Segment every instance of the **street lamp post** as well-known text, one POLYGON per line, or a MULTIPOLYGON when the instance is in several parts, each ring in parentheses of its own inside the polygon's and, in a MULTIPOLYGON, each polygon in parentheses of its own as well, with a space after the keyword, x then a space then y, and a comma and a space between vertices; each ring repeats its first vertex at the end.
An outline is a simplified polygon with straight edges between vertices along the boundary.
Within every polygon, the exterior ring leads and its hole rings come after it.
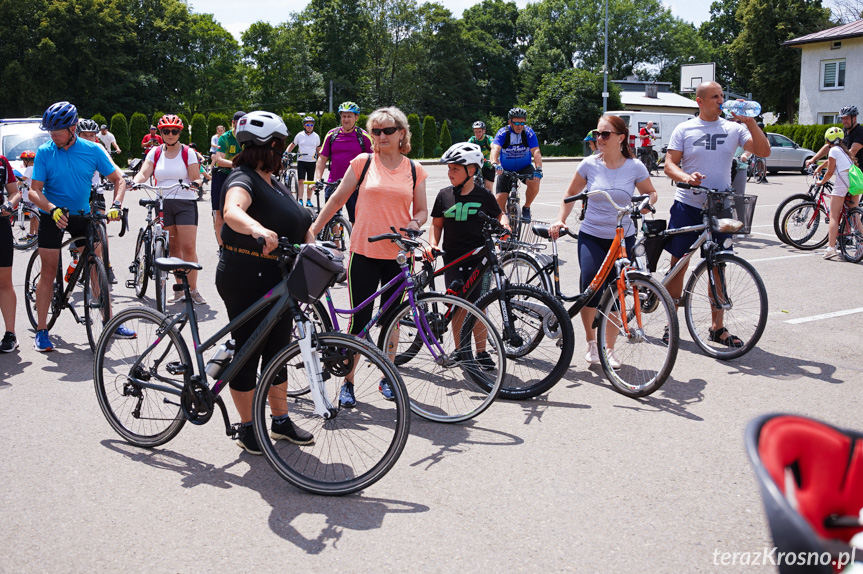
POLYGON ((603 114, 607 113, 608 86, 607 88, 608 70, 608 0, 605 0, 605 23, 604 46, 604 62, 603 73, 604 77, 602 98, 603 96, 603 114))

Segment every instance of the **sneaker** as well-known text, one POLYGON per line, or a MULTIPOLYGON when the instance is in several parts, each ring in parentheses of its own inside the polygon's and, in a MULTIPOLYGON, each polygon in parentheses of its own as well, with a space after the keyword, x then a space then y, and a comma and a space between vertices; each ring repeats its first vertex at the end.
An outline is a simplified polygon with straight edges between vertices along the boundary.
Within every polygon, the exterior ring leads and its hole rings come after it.
POLYGON ((394 394, 390 385, 385 378, 380 380, 379 386, 379 390, 382 395, 386 400, 391 401, 395 400, 394 394))
POLYGON ((591 340, 593 341, 588 341, 586 354, 585 358, 589 364, 593 365, 600 364, 600 359, 599 357, 597 344, 595 340, 591 340))
POLYGON ((606 352, 608 365, 613 369, 619 369, 622 365, 620 361, 616 357, 612 348, 607 348, 606 352))
POLYGON ((270 437, 275 440, 283 439, 298 445, 310 445, 314 443, 314 435, 296 427, 288 417, 278 422, 274 419, 271 425, 270 437))
POLYGON ((18 344, 17 339, 14 333, 10 332, 6 332, 0 344, 0 352, 8 353, 13 351, 18 348, 18 344))
POLYGON ((306 202, 306 207, 313 207, 313 205, 310 199, 307 199, 306 202))
POLYGON ((185 301, 185 295, 183 291, 174 291, 172 297, 167 300, 167 304, 173 304, 185 301))
POLYGON ((41 352, 49 352, 55 350, 50 340, 49 333, 47 329, 43 329, 36 332, 34 347, 36 351, 41 352))
POLYGON ((529 222, 532 220, 531 213, 531 209, 526 206, 522 208, 522 220, 525 222, 529 222))
POLYGON ((192 300, 195 304, 201 305, 205 305, 208 303, 199 292, 196 288, 190 291, 190 296, 192 300))
POLYGON ((112 266, 109 264, 106 271, 107 271, 107 277, 109 282, 113 285, 118 283, 118 282, 114 273, 112 266))
POLYGON ((354 394, 354 384, 346 380, 345 381, 341 388, 339 399, 341 407, 348 408, 352 408, 356 406, 356 400, 354 394))
POLYGON ((476 358, 477 362, 482 369, 488 371, 495 369, 495 364, 489 353, 485 351, 481 351, 476 354, 476 358))
POLYGON ((236 444, 250 454, 255 455, 263 455, 259 445, 252 424, 240 426, 238 438, 235 440, 236 444))
POLYGON ((669 335, 669 330, 668 326, 665 326, 662 338, 662 343, 667 346, 669 345, 670 336, 669 335))
POLYGON ((115 331, 115 337, 122 339, 136 339, 137 335, 135 331, 125 326, 125 324, 121 324, 115 331))
POLYGON ((838 252, 836 248, 834 247, 828 247, 825 251, 823 255, 823 259, 827 260, 832 259, 838 256, 838 252))

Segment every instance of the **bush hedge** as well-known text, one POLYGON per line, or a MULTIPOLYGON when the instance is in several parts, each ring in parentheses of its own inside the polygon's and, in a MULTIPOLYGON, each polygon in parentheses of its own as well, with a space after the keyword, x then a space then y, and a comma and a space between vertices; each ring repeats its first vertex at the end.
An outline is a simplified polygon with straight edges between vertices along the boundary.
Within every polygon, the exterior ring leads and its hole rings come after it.
POLYGON ((210 145, 210 139, 209 128, 206 116, 199 113, 193 115, 191 122, 191 142, 195 143, 198 150, 202 155, 207 156, 210 145))
POLYGON ((423 157, 423 150, 422 129, 419 118, 417 114, 411 114, 407 116, 409 128, 411 135, 411 150, 408 156, 413 159, 423 157))
POLYGON ((422 135, 423 149, 424 155, 419 157, 433 157, 435 148, 438 147, 438 135, 436 122, 433 116, 428 115, 424 117, 422 135))
POLYGON ((141 142, 145 135, 149 134, 149 127, 150 123, 148 119, 144 114, 135 112, 131 117, 128 128, 129 146, 125 148, 120 143, 119 136, 115 133, 122 151, 124 149, 130 152, 130 157, 139 157, 142 152, 141 142))
POLYGON ((448 122, 444 120, 441 127, 440 134, 439 143, 439 147, 443 150, 447 150, 452 144, 452 138, 449 131, 448 122))
MULTIPOLYGON (((110 127, 110 130, 114 135, 121 150, 123 155, 129 158, 130 146, 130 140, 129 127, 125 116, 121 113, 117 113, 112 116, 110 127)), ((122 166, 124 162, 120 162, 122 166)))
POLYGON ((801 146, 817 152, 824 143, 824 135, 827 129, 831 127, 841 127, 841 124, 825 124, 811 125, 781 124, 783 125, 774 124, 765 126, 765 132, 776 133, 788 137, 801 146))

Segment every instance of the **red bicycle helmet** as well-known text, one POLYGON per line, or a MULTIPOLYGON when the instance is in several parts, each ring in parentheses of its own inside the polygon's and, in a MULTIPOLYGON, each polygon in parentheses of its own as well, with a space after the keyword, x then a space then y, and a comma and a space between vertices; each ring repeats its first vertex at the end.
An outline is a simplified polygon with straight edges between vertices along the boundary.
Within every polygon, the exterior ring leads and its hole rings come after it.
POLYGON ((158 122, 158 126, 157 126, 159 130, 166 127, 171 128, 171 127, 178 128, 182 130, 184 127, 182 120, 176 115, 172 114, 168 114, 161 117, 158 122))
POLYGON ((20 160, 34 159, 36 154, 35 153, 35 152, 28 150, 24 150, 19 157, 20 160))

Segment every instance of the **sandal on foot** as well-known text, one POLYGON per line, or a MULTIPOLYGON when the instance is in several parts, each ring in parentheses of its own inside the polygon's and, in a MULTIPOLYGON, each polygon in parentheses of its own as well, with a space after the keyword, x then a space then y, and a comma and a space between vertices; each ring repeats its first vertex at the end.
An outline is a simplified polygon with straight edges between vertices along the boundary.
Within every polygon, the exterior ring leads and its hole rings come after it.
POLYGON ((708 329, 709 337, 710 341, 719 343, 728 347, 736 348, 740 348, 744 346, 744 342, 740 338, 730 334, 726 328, 723 327, 715 331, 711 329, 708 329), (721 338, 723 334, 727 334, 727 337, 721 338))

